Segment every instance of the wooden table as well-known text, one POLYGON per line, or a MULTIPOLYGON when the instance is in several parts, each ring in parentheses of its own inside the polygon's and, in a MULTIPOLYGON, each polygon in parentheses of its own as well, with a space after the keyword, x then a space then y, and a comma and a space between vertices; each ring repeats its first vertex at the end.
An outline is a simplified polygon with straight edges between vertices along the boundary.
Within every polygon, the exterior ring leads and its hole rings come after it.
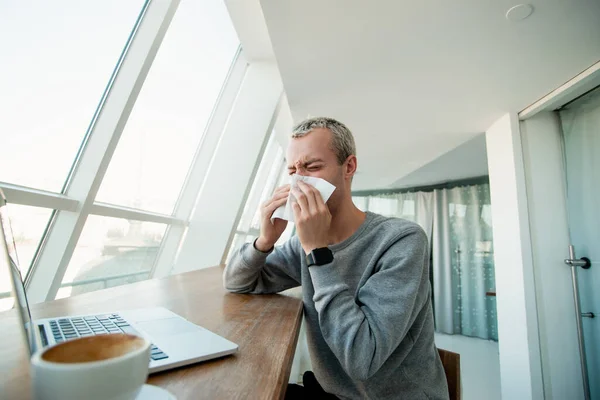
MULTIPOLYGON (((112 288, 36 305, 32 307, 33 318, 55 317, 70 314, 99 313, 145 307, 162 306, 238 344, 239 351, 234 355, 152 375, 147 382, 165 388, 179 399, 278 399, 283 398, 289 377, 301 322, 302 302, 298 297, 283 295, 243 295, 227 293, 222 286, 222 267, 214 267, 173 276, 159 280, 149 280, 129 285, 112 288)), ((0 399, 30 399, 30 381, 26 348, 18 329, 16 314, 11 310, 0 315, 0 399)))

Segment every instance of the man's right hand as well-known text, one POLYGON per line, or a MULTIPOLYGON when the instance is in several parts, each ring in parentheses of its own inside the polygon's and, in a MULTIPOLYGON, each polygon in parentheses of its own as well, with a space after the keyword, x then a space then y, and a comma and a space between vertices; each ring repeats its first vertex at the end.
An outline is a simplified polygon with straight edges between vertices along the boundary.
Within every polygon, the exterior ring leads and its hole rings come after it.
POLYGON ((271 223, 271 218, 275 210, 286 204, 290 191, 290 185, 285 185, 275 190, 273 197, 261 205, 261 222, 260 235, 255 244, 256 249, 263 252, 267 252, 272 249, 285 230, 287 226, 288 221, 277 218, 271 223))

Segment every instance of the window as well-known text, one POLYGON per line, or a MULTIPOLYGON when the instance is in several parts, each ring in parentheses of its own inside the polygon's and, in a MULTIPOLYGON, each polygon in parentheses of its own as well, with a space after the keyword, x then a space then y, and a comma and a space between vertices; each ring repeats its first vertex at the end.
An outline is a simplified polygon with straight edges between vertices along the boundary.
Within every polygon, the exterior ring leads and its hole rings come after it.
POLYGON ((109 287, 131 283, 148 278, 152 269, 167 225, 163 224, 97 216, 89 216, 72 257, 57 296, 59 298, 109 287))
MULTIPOLYGON (((147 0, 87 2, 68 0, 50 4, 34 0, 33 5, 10 2, 0 3, 0 45, 11 62, 0 65, 0 102, 3 112, 0 122, 0 145, 7 150, 0 159, 0 185, 18 194, 9 200, 23 275, 29 270, 28 289, 37 302, 49 297, 59 298, 150 278, 156 269, 161 274, 174 258, 198 189, 197 185, 185 186, 187 175, 203 140, 203 135, 234 61, 233 79, 226 88, 215 121, 215 136, 221 131, 243 78, 246 64, 239 49, 239 43, 223 0, 182 0, 153 59, 143 56, 152 50, 147 46, 163 34, 165 18, 170 18, 170 11, 147 0), (116 149, 105 173, 102 164, 86 161, 86 156, 102 154, 107 150, 100 141, 86 139, 88 130, 99 104, 122 104, 137 78, 124 73, 114 83, 116 90, 101 103, 103 93, 126 45, 129 52, 122 59, 125 66, 144 67, 148 72, 120 136, 113 136, 108 149, 116 149), (80 201, 93 193, 78 190, 60 195, 70 174, 74 174, 82 189, 95 190, 96 185, 86 185, 104 175, 92 207, 81 207, 80 201), (49 283, 56 272, 61 283, 58 293, 49 283), (172 215, 182 192, 188 200, 172 215), (77 168, 72 168, 79 154, 84 162, 77 168), (46 229, 51 218, 56 229, 46 229), (13 200, 26 204, 34 204, 38 207, 16 204, 13 200), (133 30, 141 20, 143 29, 133 30), (81 221, 86 221, 80 235, 81 221), (54 209, 65 210, 54 215, 54 209), (68 258, 69 265, 60 264, 68 258)), ((5 271, 0 271, 0 306, 10 299, 5 271)), ((119 113, 100 113, 109 120, 119 113)), ((111 135, 110 131, 99 131, 101 135, 111 135)))
MULTIPOLYGON (((232 243, 228 251, 227 262, 235 250, 245 243, 254 241, 260 233, 260 205, 270 198, 276 188, 281 184, 282 176, 285 176, 284 160, 283 151, 275 138, 275 134, 272 133, 257 172, 247 199, 232 243)), ((293 230, 293 224, 290 223, 280 239, 276 245, 281 245, 290 237, 293 230)))
POLYGON ((140 92, 97 196, 98 201, 166 214, 172 213, 194 155, 239 45, 239 41, 222 0, 184 0, 180 4, 140 92))
POLYGON ((63 0, 58 3, 39 0, 24 2, 16 1, 0 2, 0 45, 3 61, 0 65, 0 107, 0 140, 5 150, 0 158, 0 181, 57 192, 61 191, 101 96, 143 4, 141 0, 130 1, 108 0, 93 3, 76 0, 63 0))
POLYGON ((21 273, 24 278, 27 274, 29 269, 53 211, 49 209, 13 204, 7 205, 9 212, 9 216, 14 237, 21 273))
MULTIPOLYGON (((15 243, 21 274, 24 279, 29 271, 31 263, 43 236, 45 230, 53 210, 35 207, 13 204, 7 206, 11 226, 15 243)), ((7 270, 2 269, 0 272, 0 311, 3 311, 12 306, 12 297, 10 297, 11 286, 7 270)))

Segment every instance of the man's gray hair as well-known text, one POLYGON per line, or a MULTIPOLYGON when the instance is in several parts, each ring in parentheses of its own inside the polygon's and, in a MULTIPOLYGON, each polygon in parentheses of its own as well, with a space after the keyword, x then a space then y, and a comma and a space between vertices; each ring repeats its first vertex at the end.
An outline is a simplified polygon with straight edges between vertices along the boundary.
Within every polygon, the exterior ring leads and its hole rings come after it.
POLYGON ((337 158, 340 165, 343 164, 350 155, 356 155, 356 147, 353 135, 349 129, 342 123, 332 118, 324 117, 315 117, 304 120, 295 126, 292 133, 292 138, 299 138, 305 136, 315 129, 320 128, 325 128, 331 131, 332 135, 332 149, 336 155, 337 158))

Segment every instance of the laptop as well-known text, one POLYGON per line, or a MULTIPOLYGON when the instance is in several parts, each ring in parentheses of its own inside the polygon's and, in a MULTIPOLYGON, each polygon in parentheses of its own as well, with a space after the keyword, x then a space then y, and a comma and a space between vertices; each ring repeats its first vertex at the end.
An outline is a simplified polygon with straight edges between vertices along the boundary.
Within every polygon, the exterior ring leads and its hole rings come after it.
POLYGON ((165 308, 158 307, 119 311, 109 310, 105 313, 74 315, 32 321, 23 280, 18 265, 17 253, 7 212, 6 199, 0 188, 0 268, 6 268, 10 273, 15 305, 22 327, 21 331, 28 345, 31 356, 39 349, 76 338, 101 334, 126 333, 144 337, 152 343, 151 358, 149 365, 149 372, 154 373, 235 353, 238 348, 236 344, 210 331, 192 323, 165 308))

